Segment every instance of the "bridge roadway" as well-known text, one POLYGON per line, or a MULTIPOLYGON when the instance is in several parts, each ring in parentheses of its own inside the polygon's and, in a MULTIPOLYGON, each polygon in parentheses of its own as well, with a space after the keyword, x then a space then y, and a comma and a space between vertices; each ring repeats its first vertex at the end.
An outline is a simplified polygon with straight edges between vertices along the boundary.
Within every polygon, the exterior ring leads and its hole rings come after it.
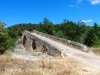
POLYGON ((84 52, 83 52, 80 50, 75 49, 68 46, 63 45, 65 44, 58 43, 58 42, 45 37, 40 35, 33 32, 30 34, 33 35, 42 40, 48 43, 59 50, 63 50, 68 57, 70 58, 74 58, 79 60, 83 62, 84 63, 88 64, 92 67, 96 69, 100 70, 100 56, 97 56, 97 55, 84 52))

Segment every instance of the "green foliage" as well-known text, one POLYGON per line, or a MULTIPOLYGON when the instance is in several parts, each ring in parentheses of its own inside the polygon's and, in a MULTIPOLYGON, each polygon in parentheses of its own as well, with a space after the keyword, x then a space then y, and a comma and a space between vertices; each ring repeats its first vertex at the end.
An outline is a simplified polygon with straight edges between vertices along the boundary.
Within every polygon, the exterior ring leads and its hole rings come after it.
POLYGON ((39 23, 36 27, 36 31, 37 29, 38 31, 46 33, 52 35, 53 34, 52 31, 52 22, 48 21, 50 20, 45 17, 43 21, 39 23))
POLYGON ((85 43, 86 45, 91 47, 93 45, 93 41, 92 40, 94 36, 94 32, 92 28, 90 31, 89 30, 85 39, 85 43))
POLYGON ((8 42, 8 48, 13 48, 15 46, 15 42, 16 42, 18 38, 17 37, 13 38, 12 39, 9 35, 7 42, 8 42))
POLYGON ((85 40, 85 44, 89 46, 94 46, 95 47, 100 46, 100 26, 97 25, 99 24, 94 23, 94 27, 87 33, 87 36, 85 40))
POLYGON ((8 30, 9 35, 12 37, 21 36, 23 31, 26 30, 31 31, 35 29, 36 24, 26 23, 28 24, 17 24, 13 26, 11 26, 7 28, 8 30))
POLYGON ((0 23, 0 54, 2 54, 6 51, 7 47, 7 43, 8 45, 7 40, 8 37, 7 30, 3 28, 5 24, 1 22, 0 23))
POLYGON ((47 25, 52 25, 52 22, 48 21, 50 20, 45 17, 42 23, 42 24, 47 25))
POLYGON ((57 31, 59 32, 55 33, 55 36, 62 38, 66 38, 65 37, 62 31, 57 31))
POLYGON ((100 38, 96 35, 95 34, 92 40, 93 42, 92 46, 97 47, 99 46, 100 48, 100 38))
POLYGON ((6 24, 5 23, 0 21, 0 28, 4 28, 4 27, 6 24))
POLYGON ((78 24, 77 22, 77 26, 76 30, 77 28, 76 34, 77 36, 76 37, 77 41, 84 44, 84 40, 86 36, 87 32, 86 30, 86 26, 84 22, 81 21, 83 20, 79 20, 78 24))
MULTIPOLYGON (((96 23, 95 22, 93 27, 91 26, 85 26, 87 25, 83 22, 81 21, 83 20, 79 20, 78 23, 75 23, 75 22, 64 19, 62 23, 58 24, 53 24, 50 20, 45 17, 42 22, 41 22, 37 24, 30 24, 32 23, 24 24, 17 24, 13 26, 8 27, 7 30, 8 28, 8 33, 10 38, 9 39, 10 41, 13 37, 13 39, 16 39, 17 36, 21 36, 23 31, 26 30, 30 31, 35 30, 45 33, 58 37, 70 40, 84 44, 88 46, 100 46, 100 26, 96 23)), ((0 26, 2 27, 5 25, 0 26)))
POLYGON ((17 36, 17 33, 13 32, 12 30, 8 30, 8 33, 9 37, 14 38, 18 37, 17 36))

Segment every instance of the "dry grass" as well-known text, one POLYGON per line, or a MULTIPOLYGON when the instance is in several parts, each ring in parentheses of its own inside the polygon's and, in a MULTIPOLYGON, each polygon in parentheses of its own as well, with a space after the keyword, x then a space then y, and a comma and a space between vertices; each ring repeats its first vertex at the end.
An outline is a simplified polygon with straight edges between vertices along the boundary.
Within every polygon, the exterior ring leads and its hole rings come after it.
POLYGON ((85 65, 79 61, 75 59, 68 58, 64 59, 60 58, 60 57, 49 60, 49 59, 47 60, 43 59, 35 61, 29 61, 16 58, 12 58, 8 55, 1 55, 0 58, 0 75, 100 75, 100 73, 96 72, 93 68, 87 67, 87 65, 85 65))
POLYGON ((93 48, 93 52, 96 54, 100 55, 100 48, 93 48))

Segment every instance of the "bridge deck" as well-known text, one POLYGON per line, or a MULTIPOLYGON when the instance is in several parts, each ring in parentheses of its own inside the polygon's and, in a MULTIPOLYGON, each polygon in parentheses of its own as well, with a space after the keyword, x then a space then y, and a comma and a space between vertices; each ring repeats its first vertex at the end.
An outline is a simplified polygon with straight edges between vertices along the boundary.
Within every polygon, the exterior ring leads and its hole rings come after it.
POLYGON ((71 48, 62 44, 57 42, 57 41, 52 40, 40 35, 35 33, 31 33, 31 35, 33 35, 42 40, 43 40, 56 48, 60 50, 64 50, 65 52, 68 56, 69 57, 81 60, 83 62, 92 66, 93 68, 100 69, 100 66, 97 65, 100 65, 100 57, 96 55, 91 54, 83 52, 73 48, 71 48))

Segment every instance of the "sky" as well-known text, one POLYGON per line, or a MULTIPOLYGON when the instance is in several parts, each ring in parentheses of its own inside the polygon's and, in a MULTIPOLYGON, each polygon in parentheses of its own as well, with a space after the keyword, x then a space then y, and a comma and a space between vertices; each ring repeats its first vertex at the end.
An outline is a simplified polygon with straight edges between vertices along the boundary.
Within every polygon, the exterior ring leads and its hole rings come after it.
POLYGON ((44 20, 42 19, 45 17, 47 18, 55 24, 58 23, 62 23, 64 19, 66 19, 77 23, 80 19, 81 20, 86 23, 86 25, 92 26, 94 22, 95 22, 99 24, 100 24, 100 0, 0 0, 0 20, 1 22, 5 22, 7 27, 15 24, 24 23, 38 23, 44 20))

